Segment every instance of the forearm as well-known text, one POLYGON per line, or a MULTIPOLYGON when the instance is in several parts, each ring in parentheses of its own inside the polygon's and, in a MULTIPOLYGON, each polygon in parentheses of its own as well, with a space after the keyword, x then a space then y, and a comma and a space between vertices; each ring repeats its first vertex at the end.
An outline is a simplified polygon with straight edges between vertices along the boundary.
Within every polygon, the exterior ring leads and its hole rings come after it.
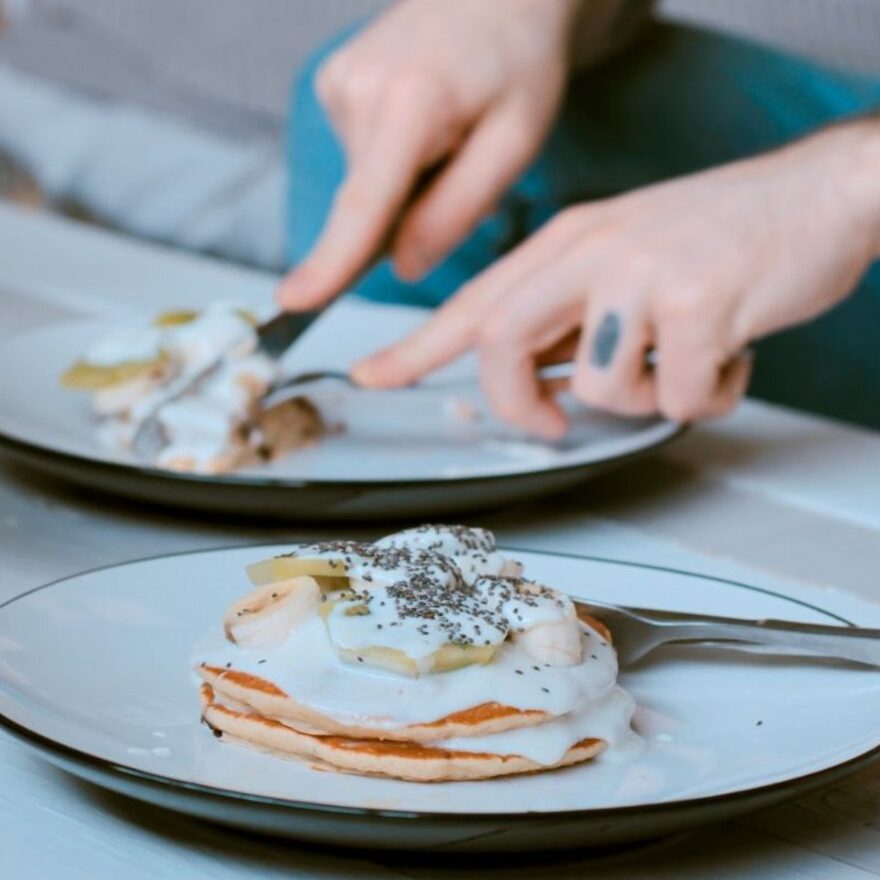
POLYGON ((838 202, 840 209, 851 221, 852 234, 864 239, 864 246, 869 260, 880 259, 880 111, 833 124, 799 143, 803 148, 815 150, 825 159, 819 170, 827 168, 824 181, 817 174, 816 185, 826 185, 834 187, 839 197, 838 202))
POLYGON ((880 260, 880 110, 849 123, 852 128, 853 142, 854 198, 859 198, 872 242, 872 257, 880 260))

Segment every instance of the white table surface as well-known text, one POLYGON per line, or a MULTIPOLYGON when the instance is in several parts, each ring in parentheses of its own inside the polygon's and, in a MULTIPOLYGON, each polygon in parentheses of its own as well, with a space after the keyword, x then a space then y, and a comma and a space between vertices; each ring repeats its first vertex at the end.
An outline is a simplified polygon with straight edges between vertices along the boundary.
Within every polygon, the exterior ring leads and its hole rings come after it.
MULTIPOLYGON (((220 829, 108 794, 55 770, 5 736, 0 737, 0 876, 3 880, 185 878, 415 878, 478 877, 493 867, 505 877, 656 880, 711 877, 715 880, 852 880, 880 876, 880 769, 878 765, 806 797, 643 849, 601 858, 516 860, 446 864, 405 855, 349 856, 261 839, 220 829)), ((810 592, 845 588, 880 602, 880 435, 748 401, 730 418, 692 431, 657 456, 583 486, 565 496, 518 507, 483 519, 502 541, 538 549, 575 550, 682 567, 745 579, 764 585, 793 580, 810 592)), ((79 315, 119 315, 150 308, 194 306, 218 297, 260 302, 272 295, 274 277, 171 252, 0 204, 0 336, 79 315)), ((95 566, 166 552, 309 535, 303 527, 254 525, 113 500, 46 480, 0 455, 0 601, 49 580, 95 566)))

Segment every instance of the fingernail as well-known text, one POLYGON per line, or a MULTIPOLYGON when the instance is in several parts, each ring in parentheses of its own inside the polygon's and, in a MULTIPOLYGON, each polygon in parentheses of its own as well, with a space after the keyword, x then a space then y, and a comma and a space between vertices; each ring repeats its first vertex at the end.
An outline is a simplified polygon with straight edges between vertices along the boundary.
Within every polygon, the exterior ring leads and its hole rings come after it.
POLYGON ((350 373, 355 382, 359 385, 366 387, 374 387, 382 384, 383 375, 383 371, 380 364, 377 364, 377 358, 368 358, 357 363, 351 368, 350 373))

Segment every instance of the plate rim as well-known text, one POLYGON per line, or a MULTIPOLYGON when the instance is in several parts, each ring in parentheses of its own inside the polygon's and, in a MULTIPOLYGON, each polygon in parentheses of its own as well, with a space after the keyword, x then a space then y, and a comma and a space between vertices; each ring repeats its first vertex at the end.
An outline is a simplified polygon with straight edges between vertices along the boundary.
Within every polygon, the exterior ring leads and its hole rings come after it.
MULTIPOLYGON (((880 759, 880 744, 842 762, 787 779, 717 794, 659 802, 608 807, 512 812, 463 812, 391 809, 322 803, 254 794, 197 782, 191 782, 121 764, 66 744, 31 729, 0 712, 0 728, 34 749, 89 768, 103 775, 121 775, 173 791, 179 789, 202 796, 254 803, 265 807, 303 812, 340 814, 364 818, 380 818, 435 823, 467 820, 484 824, 535 822, 539 820, 569 821, 624 818, 648 814, 711 808, 724 803, 772 796, 787 789, 802 791, 847 774, 880 759)), ((735 579, 667 566, 577 553, 502 545, 508 550, 657 571, 710 581, 777 597, 821 613, 849 626, 856 625, 843 616, 806 601, 735 579)), ((280 545, 286 543, 277 541, 248 543, 157 554, 94 567, 39 585, 0 603, 0 613, 5 608, 36 593, 87 575, 135 564, 177 557, 280 545)))
POLYGON ((563 475, 597 467, 622 465, 656 451, 681 436, 690 426, 686 423, 666 422, 670 432, 649 445, 623 453, 594 460, 528 470, 476 475, 412 479, 404 477, 392 480, 349 479, 344 480, 262 477, 238 474, 206 474, 178 471, 134 463, 106 460, 50 447, 44 444, 11 435, 0 429, 0 449, 30 459, 41 456, 56 459, 69 467, 88 467, 112 473, 174 483, 186 483, 252 490, 304 489, 343 490, 355 488, 361 490, 431 489, 441 487, 477 485, 550 475, 563 475))
MULTIPOLYGON (((647 446, 595 460, 515 471, 459 476, 455 475, 413 479, 402 477, 395 479, 349 479, 345 480, 245 475, 235 472, 223 474, 204 474, 176 471, 139 463, 108 459, 58 448, 0 428, 0 448, 22 456, 42 456, 59 461, 69 467, 98 467, 106 473, 164 481, 173 484, 187 483, 232 488, 264 490, 291 489, 307 489, 342 490, 355 488, 365 490, 389 490, 407 488, 422 490, 440 487, 475 485, 543 475, 563 475, 592 467, 622 464, 658 449, 673 441, 688 429, 689 424, 658 417, 658 427, 662 425, 666 430, 661 437, 647 446)), ((20 342, 29 335, 58 326, 59 322, 29 330, 0 341, 0 347, 6 341, 20 342)), ((82 319, 64 322, 66 324, 96 324, 96 319, 82 319)))

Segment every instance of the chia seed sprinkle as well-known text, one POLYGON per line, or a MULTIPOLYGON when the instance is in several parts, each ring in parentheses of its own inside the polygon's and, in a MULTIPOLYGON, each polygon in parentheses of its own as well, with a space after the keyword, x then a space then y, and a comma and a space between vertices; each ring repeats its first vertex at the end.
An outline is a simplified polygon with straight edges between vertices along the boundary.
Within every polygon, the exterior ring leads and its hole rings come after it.
MULTIPOLYGON (((554 591, 519 577, 475 576, 491 562, 490 555, 497 552, 494 536, 486 530, 452 525, 426 525, 390 536, 374 544, 351 541, 319 542, 282 555, 306 560, 317 558, 330 568, 342 568, 351 579, 349 587, 329 593, 334 605, 330 615, 344 614, 354 605, 362 606, 355 614, 369 614, 368 605, 374 601, 381 609, 391 602, 395 619, 376 624, 377 630, 411 623, 414 632, 424 638, 439 630, 444 642, 464 646, 499 643, 512 631, 524 633, 529 611, 551 600, 557 607, 566 608, 566 602, 554 591), (378 587, 364 587, 378 582, 378 587), (359 581, 363 589, 355 589, 359 581)), ((320 601, 326 604, 329 594, 321 592, 320 601)))

